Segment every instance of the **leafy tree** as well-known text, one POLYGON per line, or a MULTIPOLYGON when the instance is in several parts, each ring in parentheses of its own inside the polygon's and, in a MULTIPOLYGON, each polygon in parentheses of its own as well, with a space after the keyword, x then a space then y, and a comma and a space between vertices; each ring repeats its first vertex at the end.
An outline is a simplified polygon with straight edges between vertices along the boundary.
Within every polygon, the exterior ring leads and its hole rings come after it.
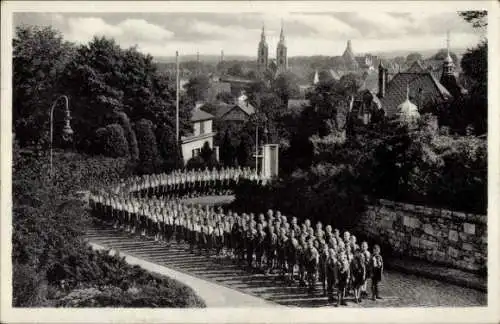
MULTIPOLYGON (((60 95, 67 94, 66 88, 60 79, 65 67, 74 55, 74 48, 72 44, 63 40, 62 34, 51 27, 25 26, 16 27, 13 43, 13 108, 12 113, 13 129, 16 133, 21 147, 39 142, 49 128, 49 111, 54 102, 60 95)), ((62 104, 62 99, 55 110, 54 121, 55 126, 54 130, 58 132, 63 117, 61 108, 62 104)), ((73 101, 70 101, 70 109, 73 109, 73 101)), ((58 137, 57 132, 54 137, 58 137)))
POLYGON ((422 54, 421 54, 417 52, 413 52, 407 55, 405 63, 408 65, 410 65, 416 61, 419 61, 423 59, 422 54))
POLYGON ((241 63, 235 63, 228 68, 227 73, 232 76, 243 77, 245 76, 243 69, 243 67, 241 63))
POLYGON ((222 162, 225 166, 233 166, 235 161, 235 157, 236 149, 231 140, 232 134, 229 130, 224 131, 224 136, 222 142, 220 154, 220 158, 222 162))
POLYGON ((83 149, 89 149, 86 139, 96 128, 104 126, 112 119, 114 112, 123 110, 123 103, 124 91, 117 86, 122 83, 120 71, 123 63, 120 59, 121 50, 114 40, 96 37, 87 45, 81 45, 72 61, 66 67, 63 80, 73 99, 72 104, 73 123, 76 134, 76 144, 83 149))
POLYGON ((122 127, 118 124, 111 124, 106 127, 106 136, 104 140, 104 145, 103 149, 104 151, 104 155, 115 158, 120 157, 126 157, 129 153, 129 146, 122 127))
POLYGON ((248 135, 243 135, 237 148, 236 154, 237 162, 239 166, 246 166, 249 164, 249 160, 251 156, 252 152, 251 140, 248 135))
POLYGON ((116 117, 117 121, 123 129, 125 137, 128 143, 129 147, 130 156, 133 161, 137 161, 139 157, 139 152, 137 140, 136 135, 131 125, 129 118, 125 112, 115 112, 116 117))
POLYGON ((459 12, 459 15, 466 21, 472 24, 474 28, 485 28, 487 25, 487 18, 488 12, 486 11, 462 11, 464 12, 459 12))
POLYGON ((189 81, 185 86, 186 92, 188 97, 195 102, 198 101, 205 101, 208 96, 208 91, 210 87, 210 81, 207 75, 199 75, 198 76, 192 77, 189 81))
POLYGON ((153 124, 150 120, 142 119, 137 122, 135 126, 135 130, 137 135, 137 139, 139 147, 139 158, 138 173, 145 174, 156 173, 160 172, 161 164, 161 159, 159 154, 157 145, 156 138, 153 131, 153 124))
MULTIPOLYGON (((440 49, 437 53, 432 56, 431 57, 432 60, 442 61, 446 58, 448 51, 447 49, 440 49)), ((453 52, 450 51, 450 56, 455 64, 458 64, 459 60, 458 61, 458 56, 453 52)))
POLYGON ((217 93, 216 99, 225 103, 230 104, 234 102, 234 97, 231 92, 222 92, 218 94, 217 93))
POLYGON ((279 97, 284 105, 287 105, 290 98, 295 98, 299 96, 300 91, 298 85, 297 78, 294 74, 289 72, 279 74, 272 84, 272 88, 274 93, 279 97))
POLYGON ((156 130, 156 135, 158 146, 159 153, 164 162, 164 170, 173 170, 177 169, 182 168, 184 162, 183 162, 181 150, 180 146, 176 142, 175 134, 172 128, 165 124, 159 126, 156 130))

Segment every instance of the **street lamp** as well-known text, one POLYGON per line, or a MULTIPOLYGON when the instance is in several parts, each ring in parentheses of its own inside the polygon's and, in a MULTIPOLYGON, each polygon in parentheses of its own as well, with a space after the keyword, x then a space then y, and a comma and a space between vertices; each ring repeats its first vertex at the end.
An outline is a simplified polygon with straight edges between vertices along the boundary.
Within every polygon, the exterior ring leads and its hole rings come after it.
POLYGON ((62 131, 62 137, 65 142, 71 141, 72 136, 74 132, 70 125, 70 119, 71 119, 69 107, 69 98, 65 95, 60 95, 54 102, 50 110, 50 176, 52 176, 53 170, 53 113, 56 106, 60 98, 65 98, 65 124, 62 131))

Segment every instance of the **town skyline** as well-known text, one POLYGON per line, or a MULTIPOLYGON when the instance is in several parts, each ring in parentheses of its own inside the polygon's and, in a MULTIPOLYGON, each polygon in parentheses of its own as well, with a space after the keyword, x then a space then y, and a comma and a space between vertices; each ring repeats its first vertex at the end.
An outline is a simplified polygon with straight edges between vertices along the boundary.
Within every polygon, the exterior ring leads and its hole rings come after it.
POLYGON ((174 57, 177 50, 181 55, 220 56, 222 50, 225 57, 242 56, 249 59, 256 58, 257 46, 264 25, 270 58, 275 56, 282 19, 284 23, 284 30, 290 57, 307 56, 332 56, 341 55, 345 48, 347 40, 351 40, 356 53, 404 52, 413 51, 432 51, 446 48, 446 33, 449 29, 451 36, 451 49, 464 50, 476 44, 483 35, 459 18, 456 12, 421 13, 404 13, 400 12, 386 13, 377 12, 368 14, 348 12, 305 13, 283 13, 282 17, 261 13, 243 13, 237 17, 227 13, 15 13, 14 18, 14 26, 25 24, 46 26, 50 25, 59 30, 66 40, 77 43, 86 43, 95 36, 113 37, 119 45, 124 47, 137 46, 139 50, 157 57, 174 57))

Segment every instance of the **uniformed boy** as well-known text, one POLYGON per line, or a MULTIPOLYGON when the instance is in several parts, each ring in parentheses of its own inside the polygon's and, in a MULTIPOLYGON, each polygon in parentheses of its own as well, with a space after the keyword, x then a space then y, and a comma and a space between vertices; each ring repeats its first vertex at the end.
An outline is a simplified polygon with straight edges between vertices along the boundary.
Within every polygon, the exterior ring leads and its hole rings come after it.
POLYGON ((380 249, 379 245, 374 245, 372 258, 371 265, 371 270, 372 292, 372 300, 378 299, 382 299, 379 293, 379 284, 382 279, 383 269, 383 259, 380 253, 380 249))
POLYGON ((330 249, 329 254, 326 265, 326 272, 327 288, 328 300, 329 302, 333 302, 333 293, 334 289, 337 285, 338 279, 338 271, 339 271, 336 251, 334 249, 330 249))

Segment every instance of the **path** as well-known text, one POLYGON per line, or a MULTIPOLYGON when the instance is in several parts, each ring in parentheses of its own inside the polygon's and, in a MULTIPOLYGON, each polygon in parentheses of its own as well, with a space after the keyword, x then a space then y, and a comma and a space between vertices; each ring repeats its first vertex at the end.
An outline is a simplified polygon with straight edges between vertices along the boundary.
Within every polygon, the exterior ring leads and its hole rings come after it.
MULTIPOLYGON (((125 253, 120 249, 120 255, 125 258, 126 262, 132 265, 137 265, 148 271, 160 274, 176 280, 192 288, 196 293, 200 297, 205 301, 207 307, 277 307, 278 305, 267 301, 220 285, 214 284, 209 282, 163 266, 132 256, 131 254, 125 253)), ((94 249, 101 250, 108 248, 102 245, 90 242, 90 244, 94 249)), ((114 254, 118 251, 112 249, 110 254, 114 254)))
MULTIPOLYGON (((286 306, 313 307, 328 306, 326 298, 320 295, 310 296, 304 288, 285 285, 273 276, 267 277, 263 275, 250 273, 226 260, 224 264, 215 259, 189 253, 184 245, 173 244, 169 247, 163 244, 157 243, 150 239, 145 239, 117 230, 97 225, 88 231, 88 239, 92 242, 110 248, 114 248, 124 252, 131 256, 146 261, 148 266, 152 264, 167 267, 171 274, 165 274, 174 278, 184 278, 196 285, 201 282, 199 287, 193 287, 202 298, 211 298, 205 296, 216 295, 220 292, 227 295, 209 303, 220 306, 261 306, 263 302, 260 298, 268 301, 270 306, 274 303, 286 306), (214 289, 218 293, 213 293, 210 289, 214 289), (259 297, 254 299, 249 298, 252 296, 259 297)), ((486 306, 486 294, 477 290, 465 288, 439 281, 387 270, 380 290, 385 299, 375 302, 366 299, 360 306, 350 302, 348 307, 398 307, 421 306, 486 306)))

